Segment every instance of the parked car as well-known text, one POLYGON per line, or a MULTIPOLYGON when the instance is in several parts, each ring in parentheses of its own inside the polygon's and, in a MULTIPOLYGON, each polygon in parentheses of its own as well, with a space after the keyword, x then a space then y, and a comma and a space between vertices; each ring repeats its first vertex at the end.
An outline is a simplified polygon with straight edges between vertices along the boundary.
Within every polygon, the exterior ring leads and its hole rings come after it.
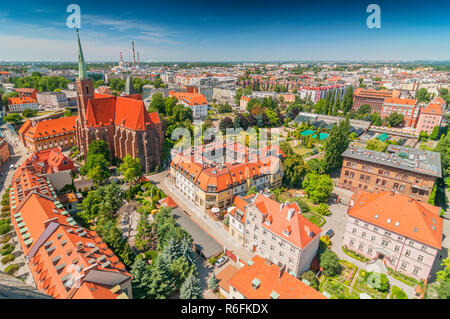
POLYGON ((330 229, 324 234, 330 238, 334 236, 335 233, 334 232, 332 229, 330 229))
POLYGON ((225 264, 228 260, 229 258, 227 256, 223 256, 221 257, 215 262, 214 266, 216 267, 220 267, 225 264))

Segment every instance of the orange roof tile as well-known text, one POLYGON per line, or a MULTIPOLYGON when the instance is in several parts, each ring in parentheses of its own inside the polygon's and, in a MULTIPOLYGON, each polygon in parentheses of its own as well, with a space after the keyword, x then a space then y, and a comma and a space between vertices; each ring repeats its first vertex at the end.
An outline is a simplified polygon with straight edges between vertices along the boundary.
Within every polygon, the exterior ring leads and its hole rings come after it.
POLYGON ((273 292, 279 295, 279 299, 328 299, 318 291, 304 283, 295 277, 285 272, 280 273, 280 269, 275 265, 256 255, 252 260, 253 264, 242 267, 228 282, 233 287, 248 299, 270 299, 273 292), (260 282, 259 287, 254 288, 252 282, 255 278, 260 282))
POLYGON ((441 217, 439 216, 440 208, 405 196, 388 192, 371 193, 359 191, 355 194, 353 206, 348 210, 348 215, 362 220, 383 228, 405 237, 413 239, 436 248, 440 249, 442 245, 442 236, 443 222, 441 217))
POLYGON ((239 270, 238 268, 231 264, 229 264, 229 265, 216 275, 216 277, 218 281, 218 285, 223 289, 228 292, 229 292, 229 281, 239 270))
POLYGON ((42 121, 38 122, 34 127, 29 128, 25 135, 25 136, 33 139, 58 134, 64 133, 75 132, 75 127, 77 116, 72 116, 70 117, 65 117, 54 119, 42 121))
POLYGON ((417 100, 415 99, 409 99, 399 98, 387 97, 384 102, 384 103, 391 104, 407 105, 414 106, 417 104, 417 100))

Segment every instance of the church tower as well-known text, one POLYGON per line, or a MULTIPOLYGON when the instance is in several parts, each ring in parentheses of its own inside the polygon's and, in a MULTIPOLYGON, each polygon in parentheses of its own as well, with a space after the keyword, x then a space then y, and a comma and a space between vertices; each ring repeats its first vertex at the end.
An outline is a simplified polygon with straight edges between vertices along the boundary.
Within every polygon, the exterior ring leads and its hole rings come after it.
POLYGON ((78 47, 78 63, 79 73, 78 77, 76 81, 77 87, 78 116, 81 123, 79 124, 84 124, 86 119, 86 112, 88 100, 94 98, 94 89, 92 79, 88 78, 83 53, 81 46, 79 35, 77 29, 78 47))

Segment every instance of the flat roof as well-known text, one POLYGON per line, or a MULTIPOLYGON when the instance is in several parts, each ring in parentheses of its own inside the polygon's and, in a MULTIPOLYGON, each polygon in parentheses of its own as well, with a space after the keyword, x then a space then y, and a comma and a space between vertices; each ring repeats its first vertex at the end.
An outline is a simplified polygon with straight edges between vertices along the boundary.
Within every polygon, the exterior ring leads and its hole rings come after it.
POLYGON ((341 155, 344 157, 350 158, 395 168, 435 177, 442 177, 442 173, 440 153, 394 145, 389 145, 387 149, 387 153, 352 147, 350 147, 341 155))

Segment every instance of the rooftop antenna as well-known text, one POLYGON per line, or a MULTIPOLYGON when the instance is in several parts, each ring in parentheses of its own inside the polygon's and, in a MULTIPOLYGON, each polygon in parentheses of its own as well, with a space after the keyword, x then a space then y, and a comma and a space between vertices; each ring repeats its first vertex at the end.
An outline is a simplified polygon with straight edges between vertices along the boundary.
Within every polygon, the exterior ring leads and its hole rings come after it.
POLYGON ((136 67, 135 50, 134 47, 134 41, 132 41, 132 46, 133 62, 133 67, 136 67))

